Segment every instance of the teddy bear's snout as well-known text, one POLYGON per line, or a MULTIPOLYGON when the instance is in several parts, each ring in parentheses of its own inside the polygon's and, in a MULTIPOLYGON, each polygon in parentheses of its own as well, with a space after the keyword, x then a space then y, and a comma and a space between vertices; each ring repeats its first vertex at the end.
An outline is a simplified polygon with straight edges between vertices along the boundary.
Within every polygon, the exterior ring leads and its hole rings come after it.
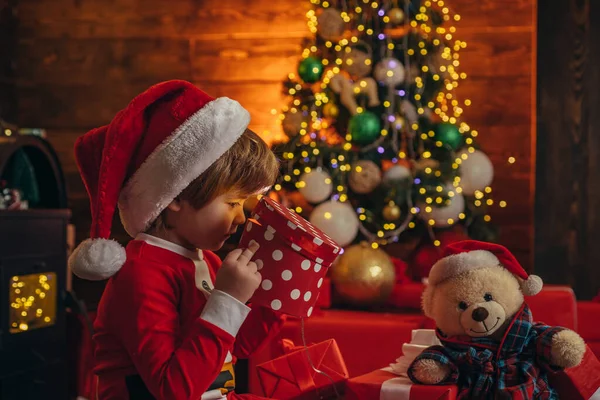
POLYGON ((489 314, 488 310, 482 307, 478 307, 472 311, 472 319, 475 321, 480 322, 484 321, 488 318, 489 314))

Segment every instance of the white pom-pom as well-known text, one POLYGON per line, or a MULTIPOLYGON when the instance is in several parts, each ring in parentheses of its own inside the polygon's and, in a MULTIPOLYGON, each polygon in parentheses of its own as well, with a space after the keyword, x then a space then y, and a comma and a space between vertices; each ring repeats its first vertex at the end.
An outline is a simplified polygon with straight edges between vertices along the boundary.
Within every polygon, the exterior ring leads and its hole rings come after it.
POLYGON ((114 275, 122 266, 125 262, 126 258, 126 254, 125 250, 118 242, 108 239, 97 238, 95 239, 88 239, 82 242, 74 251, 68 260, 69 267, 74 274, 83 279, 95 281, 107 279, 114 275))
POLYGON ((528 296, 532 296, 538 294, 542 290, 543 286, 543 281, 539 276, 535 275, 529 275, 528 279, 521 282, 520 286, 522 291, 524 295, 528 296))

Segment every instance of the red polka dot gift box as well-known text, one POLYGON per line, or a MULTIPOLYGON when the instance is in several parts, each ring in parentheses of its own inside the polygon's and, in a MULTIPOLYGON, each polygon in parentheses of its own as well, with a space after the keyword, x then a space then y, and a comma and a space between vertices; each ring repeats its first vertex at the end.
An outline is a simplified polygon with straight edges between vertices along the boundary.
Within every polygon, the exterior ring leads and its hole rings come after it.
POLYGON ((240 241, 240 247, 247 247, 253 241, 259 242, 260 247, 253 259, 257 264, 262 277, 262 283, 251 299, 251 303, 265 306, 286 314, 299 317, 309 317, 313 311, 328 270, 341 252, 341 247, 319 229, 294 212, 265 195, 255 208, 253 216, 247 223, 240 241))

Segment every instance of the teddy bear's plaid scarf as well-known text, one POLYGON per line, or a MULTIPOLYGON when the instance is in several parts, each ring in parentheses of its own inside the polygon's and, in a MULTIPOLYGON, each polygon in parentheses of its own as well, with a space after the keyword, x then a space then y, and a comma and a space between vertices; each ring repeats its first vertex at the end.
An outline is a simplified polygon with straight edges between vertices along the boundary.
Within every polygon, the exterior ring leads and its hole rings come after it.
MULTIPOLYGON (((525 303, 513 319, 501 343, 488 338, 473 338, 468 336, 446 337, 439 329, 436 334, 444 346, 431 346, 414 360, 432 359, 450 367, 451 373, 449 377, 439 384, 458 384, 460 391, 458 399, 494 399, 498 398, 517 399, 538 399, 547 400, 558 399, 558 395, 549 385, 546 372, 558 370, 550 364, 552 336, 565 328, 554 327, 532 322, 532 314, 525 303)), ((418 382, 414 376, 413 363, 407 372, 413 381, 418 382)))

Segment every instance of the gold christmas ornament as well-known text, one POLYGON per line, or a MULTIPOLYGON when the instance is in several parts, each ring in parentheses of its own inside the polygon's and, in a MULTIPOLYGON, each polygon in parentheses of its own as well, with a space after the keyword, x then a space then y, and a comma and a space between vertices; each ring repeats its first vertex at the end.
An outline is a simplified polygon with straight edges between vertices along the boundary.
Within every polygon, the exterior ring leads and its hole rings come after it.
POLYGON ((388 12, 388 16, 390 19, 391 23, 396 25, 400 24, 404 22, 405 14, 403 10, 399 8, 393 8, 388 12))
POLYGON ((381 171, 377 165, 373 161, 367 160, 360 160, 354 164, 348 178, 348 183, 350 187, 355 193, 364 194, 372 192, 376 187, 380 185, 382 178, 381 171))
POLYGON ((362 243, 348 247, 331 268, 331 278, 336 291, 344 301, 357 305, 372 305, 384 303, 391 293, 396 278, 394 265, 388 255, 382 249, 374 249, 366 243, 362 243))
POLYGON ((323 112, 324 116, 330 118, 335 119, 337 118, 339 114, 339 110, 338 106, 334 103, 331 102, 326 104, 323 108, 323 112))
POLYGON ((400 218, 401 214, 401 211, 399 207, 392 202, 384 207, 382 214, 387 221, 396 221, 400 218))

